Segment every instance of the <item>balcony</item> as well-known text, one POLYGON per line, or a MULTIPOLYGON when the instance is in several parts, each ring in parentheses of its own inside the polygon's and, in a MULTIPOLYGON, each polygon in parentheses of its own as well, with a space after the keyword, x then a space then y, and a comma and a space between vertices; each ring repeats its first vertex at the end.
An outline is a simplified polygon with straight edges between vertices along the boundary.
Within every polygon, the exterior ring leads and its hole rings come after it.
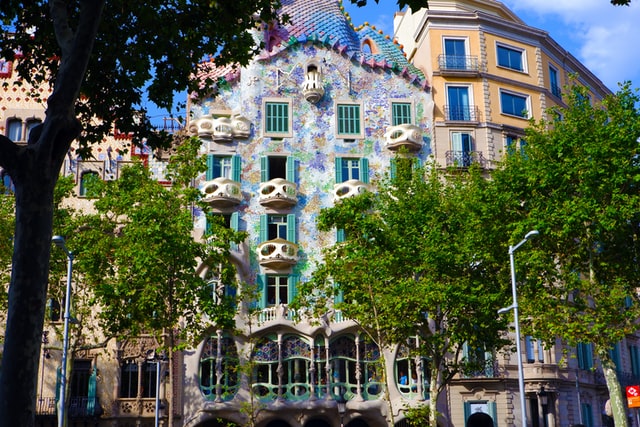
POLYGON ((409 124, 400 124, 402 125, 390 126, 384 136, 386 140, 386 147, 391 150, 397 150, 405 146, 409 151, 419 151, 422 147, 422 129, 417 126, 409 124))
POLYGON ((353 197, 363 193, 371 190, 370 185, 358 180, 353 180, 353 179, 341 183, 335 184, 334 189, 334 201, 338 201, 349 197, 353 197))
POLYGON ((305 78, 302 85, 302 91, 303 95, 307 101, 315 104, 322 98, 325 92, 322 83, 322 74, 316 70, 311 70, 306 73, 305 78))
MULTIPOLYGON (((156 399, 155 398, 118 398, 116 402, 117 407, 115 415, 117 417, 146 417, 151 418, 155 416, 156 408, 156 399)), ((161 399, 159 407, 160 412, 167 407, 166 403, 161 399)))
POLYGON ((442 54, 438 56, 438 62, 439 70, 442 74, 473 75, 479 74, 480 70, 480 64, 477 56, 463 56, 442 54))
POLYGON ((464 106, 451 106, 445 105, 444 110, 445 116, 445 120, 450 121, 479 122, 479 116, 478 107, 470 105, 464 106))
POLYGON ((467 168, 474 164, 478 164, 482 169, 486 168, 488 162, 483 156, 482 152, 476 151, 456 151, 452 150, 446 152, 445 155, 446 167, 463 168, 467 168))
POLYGON ((240 183, 227 178, 220 177, 211 181, 207 181, 201 190, 203 197, 202 201, 214 207, 224 208, 225 207, 235 206, 242 202, 242 195, 240 185, 240 183))
POLYGON ((69 404, 68 410, 68 414, 69 418, 80 418, 95 417, 100 416, 103 412, 102 408, 99 403, 98 399, 95 397, 71 397, 69 404))
POLYGON ((248 119, 241 115, 233 115, 231 118, 227 117, 214 117, 210 115, 206 115, 190 122, 188 130, 191 135, 196 135, 202 138, 206 138, 218 142, 230 142, 235 138, 244 139, 248 138, 250 134, 251 124, 248 119))
POLYGON ((262 325, 266 323, 278 321, 292 321, 299 320, 298 313, 294 310, 290 308, 285 304, 280 304, 278 305, 265 308, 258 312, 258 325, 262 325))
POLYGON ((551 88, 551 93, 555 96, 560 99, 562 99, 562 90, 559 86, 555 85, 552 84, 550 90, 551 88))
POLYGON ((259 203, 264 206, 275 208, 285 208, 295 206, 297 203, 297 189, 295 184, 287 180, 280 178, 276 178, 260 184, 259 193, 259 203))
POLYGON ((257 248, 259 264, 264 267, 272 268, 276 270, 285 269, 297 263, 298 259, 298 245, 289 241, 279 238, 278 238, 261 243, 257 248))
POLYGON ((56 415, 57 409, 56 401, 55 397, 41 397, 39 396, 36 401, 36 416, 56 415))

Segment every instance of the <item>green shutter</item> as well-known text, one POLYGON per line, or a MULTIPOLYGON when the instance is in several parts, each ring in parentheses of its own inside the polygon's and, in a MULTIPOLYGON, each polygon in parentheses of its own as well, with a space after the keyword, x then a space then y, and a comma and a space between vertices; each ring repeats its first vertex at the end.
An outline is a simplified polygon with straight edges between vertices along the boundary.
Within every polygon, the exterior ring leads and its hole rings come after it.
POLYGON ((207 157, 207 163, 206 180, 208 181, 214 179, 213 173, 214 167, 215 159, 214 155, 210 154, 207 157))
POLYGON ((335 160, 335 183, 339 183, 343 182, 342 171, 342 163, 343 159, 340 157, 336 157, 335 160))
POLYGON ((489 414, 492 418, 494 427, 498 427, 497 418, 497 405, 495 401, 492 401, 488 402, 488 410, 489 414))
POLYGON ((360 171, 361 181, 367 184, 369 183, 369 168, 368 159, 366 158, 361 158, 360 161, 359 168, 360 166, 360 171))
POLYGON ((291 274, 288 278, 288 300, 290 304, 293 301, 297 295, 298 291, 297 290, 297 284, 299 280, 299 275, 295 274, 291 274))
POLYGON ((232 157, 232 180, 239 182, 241 181, 241 158, 239 155, 235 155, 233 156, 232 157))
POLYGON ((286 180, 290 181, 291 182, 295 182, 295 161, 293 157, 289 156, 287 157, 286 166, 286 180))
POLYGON ((87 407, 87 411, 88 415, 94 415, 96 407, 96 399, 97 377, 97 371, 95 367, 94 367, 91 374, 89 378, 88 392, 87 407))
POLYGON ((267 278, 266 274, 259 274, 257 276, 258 304, 259 308, 264 309, 267 305, 267 278))
POLYGON ((268 215, 264 214, 261 214, 260 217, 259 244, 260 243, 266 242, 268 239, 268 215))
POLYGON ((238 212, 234 212, 231 214, 230 227, 231 229, 235 231, 238 231, 239 229, 239 214, 238 212))
POLYGON ((296 234, 296 219, 295 214, 288 214, 287 217, 287 240, 294 243, 297 243, 296 234))
POLYGON ((391 179, 395 179, 397 174, 397 160, 396 158, 392 158, 390 162, 390 177, 391 179))
POLYGON ((267 182, 269 178, 268 157, 264 156, 260 157, 261 178, 261 182, 267 182))
POLYGON ((346 238, 345 230, 341 228, 336 230, 336 242, 339 243, 343 242, 347 239, 346 238))

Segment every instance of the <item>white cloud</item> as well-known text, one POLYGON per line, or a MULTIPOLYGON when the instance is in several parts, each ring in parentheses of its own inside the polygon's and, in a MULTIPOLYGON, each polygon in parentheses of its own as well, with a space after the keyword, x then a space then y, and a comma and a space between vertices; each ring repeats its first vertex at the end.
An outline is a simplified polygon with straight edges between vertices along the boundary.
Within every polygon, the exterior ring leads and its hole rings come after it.
POLYGON ((630 6, 614 6, 607 0, 508 0, 504 2, 528 24, 549 32, 552 37, 565 48, 572 52, 583 64, 592 71, 612 90, 616 90, 618 82, 629 80, 636 86, 640 85, 640 24, 640 2, 632 1, 630 6))

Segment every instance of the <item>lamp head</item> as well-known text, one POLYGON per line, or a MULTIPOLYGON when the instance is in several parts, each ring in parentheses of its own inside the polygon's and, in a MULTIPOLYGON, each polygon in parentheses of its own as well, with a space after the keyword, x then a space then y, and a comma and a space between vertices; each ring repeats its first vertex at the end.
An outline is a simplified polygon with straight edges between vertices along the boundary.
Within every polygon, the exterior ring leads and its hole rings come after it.
POLYGON ((529 231, 525 236, 526 241, 527 240, 540 234, 538 230, 531 230, 533 231, 529 231))
POLYGON ((52 237, 52 242, 57 246, 62 249, 65 249, 65 241, 64 237, 57 235, 56 235, 52 237))

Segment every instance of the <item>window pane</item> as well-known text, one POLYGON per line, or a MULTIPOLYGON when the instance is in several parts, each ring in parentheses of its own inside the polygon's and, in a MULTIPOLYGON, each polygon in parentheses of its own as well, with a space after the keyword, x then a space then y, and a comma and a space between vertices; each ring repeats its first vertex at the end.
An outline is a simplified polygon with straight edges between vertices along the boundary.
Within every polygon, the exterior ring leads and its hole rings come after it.
POLYGON ((411 103, 392 103, 392 125, 396 126, 402 124, 411 124, 412 120, 411 119, 411 103))
POLYGON ((265 129, 267 133, 289 133, 289 107, 288 103, 274 102, 267 102, 266 105, 265 129))
POLYGON ((501 66, 520 71, 523 71, 522 51, 517 50, 508 48, 503 46, 497 46, 498 58, 498 65, 501 66))
POLYGON ((350 180, 360 180, 360 164, 358 159, 342 159, 342 174, 343 182, 350 180))
POLYGON ((356 135, 360 134, 360 105, 337 105, 338 125, 338 134, 356 135))
POLYGON ((22 122, 17 119, 13 119, 8 121, 8 135, 7 133, 8 138, 15 142, 22 141, 22 122))
POLYGON ((501 103, 502 113, 516 116, 521 117, 527 117, 527 98, 523 96, 516 95, 505 92, 501 92, 501 103))

